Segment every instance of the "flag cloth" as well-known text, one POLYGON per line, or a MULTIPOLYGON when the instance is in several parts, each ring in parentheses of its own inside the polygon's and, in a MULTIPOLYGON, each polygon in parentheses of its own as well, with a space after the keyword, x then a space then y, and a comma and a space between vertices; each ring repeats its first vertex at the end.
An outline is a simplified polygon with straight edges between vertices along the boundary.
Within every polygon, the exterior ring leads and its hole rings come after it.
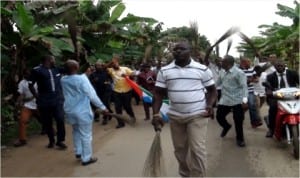
MULTIPOLYGON (((151 104, 153 100, 153 94, 151 92, 140 86, 135 82, 128 77, 126 76, 125 78, 128 83, 139 96, 145 103, 149 103, 151 104)), ((168 122, 168 118, 167 113, 169 109, 169 100, 165 99, 162 104, 161 108, 160 109, 160 113, 162 117, 165 122, 168 122)))

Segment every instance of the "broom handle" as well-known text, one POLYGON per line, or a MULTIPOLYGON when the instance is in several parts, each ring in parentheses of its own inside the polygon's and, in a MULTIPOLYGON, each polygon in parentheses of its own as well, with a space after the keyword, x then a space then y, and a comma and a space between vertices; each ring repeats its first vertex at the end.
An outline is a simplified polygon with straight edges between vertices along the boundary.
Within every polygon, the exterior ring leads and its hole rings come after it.
POLYGON ((155 129, 156 133, 160 133, 162 128, 162 127, 159 123, 158 125, 155 129))

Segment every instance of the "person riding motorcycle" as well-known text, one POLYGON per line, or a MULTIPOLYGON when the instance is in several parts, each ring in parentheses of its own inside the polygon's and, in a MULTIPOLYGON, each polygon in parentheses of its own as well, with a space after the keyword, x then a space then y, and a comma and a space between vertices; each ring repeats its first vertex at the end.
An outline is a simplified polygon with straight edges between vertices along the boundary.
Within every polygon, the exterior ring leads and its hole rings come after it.
POLYGON ((281 88, 298 87, 299 85, 299 74, 295 71, 287 69, 285 64, 283 60, 279 59, 277 59, 274 65, 276 71, 272 73, 267 76, 266 81, 270 87, 266 87, 267 103, 268 101, 269 107, 269 122, 269 130, 265 136, 269 138, 273 137, 275 126, 277 110, 277 100, 273 95, 273 91, 274 91, 281 88))

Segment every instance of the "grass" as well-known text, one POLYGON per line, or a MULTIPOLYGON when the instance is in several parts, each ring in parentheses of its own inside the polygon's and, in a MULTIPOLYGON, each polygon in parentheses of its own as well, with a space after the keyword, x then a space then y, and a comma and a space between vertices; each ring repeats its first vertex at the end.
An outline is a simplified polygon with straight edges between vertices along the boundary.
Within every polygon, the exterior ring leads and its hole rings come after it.
MULTIPOLYGON (((2 131, 1 136, 1 145, 9 145, 13 142, 18 139, 18 122, 14 122, 14 123, 6 127, 4 131, 2 131)), ((39 122, 34 118, 31 118, 28 124, 27 125, 27 136, 38 134, 39 134, 41 130, 41 126, 39 122)))

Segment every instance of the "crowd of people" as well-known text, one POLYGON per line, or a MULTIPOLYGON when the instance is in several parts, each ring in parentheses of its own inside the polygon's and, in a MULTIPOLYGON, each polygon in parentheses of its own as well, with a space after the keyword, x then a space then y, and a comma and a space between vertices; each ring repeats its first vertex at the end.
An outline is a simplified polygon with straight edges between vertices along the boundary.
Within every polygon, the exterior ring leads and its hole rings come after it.
MULTIPOLYGON (((243 124, 247 109, 250 117, 250 124, 254 129, 262 125, 263 116, 260 109, 265 102, 269 105, 268 122, 268 130, 266 137, 270 138, 274 135, 276 107, 276 100, 272 97, 270 89, 265 89, 263 82, 271 83, 273 89, 299 86, 299 74, 295 71, 290 70, 285 66, 284 61, 272 55, 259 61, 256 65, 251 64, 250 58, 242 58, 238 61, 233 57, 229 55, 202 63, 191 57, 191 45, 186 41, 181 41, 176 44, 173 50, 174 61, 165 66, 152 69, 150 64, 144 63, 134 70, 119 64, 120 60, 119 56, 114 56, 110 62, 106 63, 100 60, 82 74, 78 74, 79 64, 73 60, 68 60, 63 67, 56 67, 54 56, 46 56, 41 60, 41 64, 30 71, 24 70, 24 78, 19 85, 20 99, 23 103, 19 123, 19 138, 14 146, 21 146, 26 145, 26 122, 34 113, 42 124, 42 131, 47 134, 49 141, 47 148, 57 147, 63 150, 67 148, 65 144, 65 121, 73 126, 73 142, 75 150, 75 157, 81 160, 83 166, 96 162, 98 158, 92 157, 92 121, 99 121, 99 113, 103 113, 102 124, 106 125, 112 118, 111 113, 122 114, 123 108, 134 124, 137 119, 132 107, 132 99, 135 94, 131 87, 125 79, 129 77, 153 95, 153 103, 143 102, 146 121, 151 119, 150 109, 152 106, 152 124, 155 130, 161 130, 164 124, 160 114, 163 99, 168 98, 170 102, 168 114, 171 132, 172 140, 179 165, 179 175, 184 176, 205 176, 206 164, 206 150, 205 146, 208 118, 214 119, 214 108, 216 108, 216 119, 222 130, 219 137, 225 137, 232 126, 225 117, 232 111, 236 135, 236 145, 244 148, 246 144, 244 137, 243 124), (53 117, 56 122, 56 129, 53 128, 53 117), (112 101, 114 105, 114 111, 111 107, 112 101)), ((125 127, 125 121, 118 118, 116 128, 119 129, 125 127)))

